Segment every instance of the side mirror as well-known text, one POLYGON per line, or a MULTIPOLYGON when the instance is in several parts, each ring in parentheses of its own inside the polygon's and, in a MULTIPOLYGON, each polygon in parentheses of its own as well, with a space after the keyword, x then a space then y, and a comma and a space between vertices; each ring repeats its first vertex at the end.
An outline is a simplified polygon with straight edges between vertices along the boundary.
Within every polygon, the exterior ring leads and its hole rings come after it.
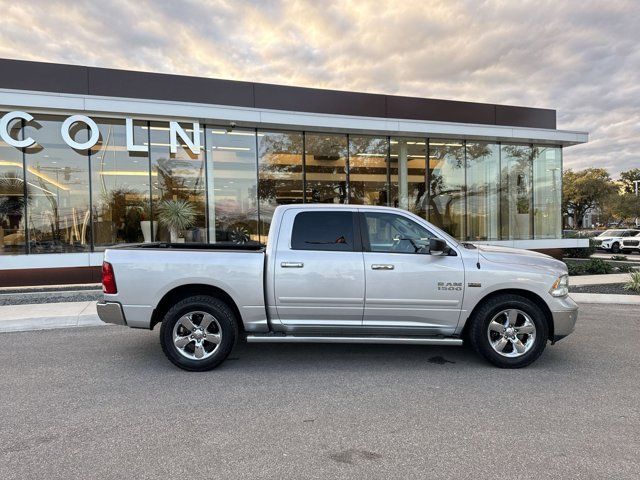
POLYGON ((432 255, 442 255, 445 251, 447 249, 447 245, 445 241, 441 239, 437 238, 431 238, 429 241, 429 253, 432 255))

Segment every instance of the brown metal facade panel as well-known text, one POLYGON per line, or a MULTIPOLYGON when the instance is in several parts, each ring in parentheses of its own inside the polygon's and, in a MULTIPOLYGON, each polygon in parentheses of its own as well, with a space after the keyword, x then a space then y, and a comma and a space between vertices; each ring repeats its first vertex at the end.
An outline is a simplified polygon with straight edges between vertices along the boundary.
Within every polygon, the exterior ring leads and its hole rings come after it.
POLYGON ((149 73, 99 68, 88 68, 90 95, 187 102, 248 107, 253 107, 253 83, 174 75, 149 73))
POLYGON ((7 270, 0 271, 0 287, 40 286, 41 285, 65 285, 74 284, 97 283, 101 283, 101 267, 66 267, 62 268, 42 268, 7 270))
POLYGON ((255 107, 259 108, 330 114, 336 114, 375 117, 386 117, 385 97, 384 95, 294 87, 265 84, 254 84, 255 92, 255 107))
POLYGON ((34 62, 6 59, 0 59, 0 88, 75 94, 88 94, 87 67, 48 63, 34 62))
POLYGON ((47 63, 0 59, 0 88, 74 94, 187 102, 316 113, 388 118, 555 129, 556 125, 556 114, 555 110, 489 104, 327 90, 195 77, 47 63))
POLYGON ((524 107, 500 105, 496 105, 496 125, 524 127, 539 128, 556 129, 556 111, 549 109, 530 108, 524 107))
POLYGON ((387 96, 387 117, 417 120, 437 121, 466 123, 489 124, 495 124, 495 110, 494 105, 478 103, 433 99, 418 98, 395 96, 387 96))

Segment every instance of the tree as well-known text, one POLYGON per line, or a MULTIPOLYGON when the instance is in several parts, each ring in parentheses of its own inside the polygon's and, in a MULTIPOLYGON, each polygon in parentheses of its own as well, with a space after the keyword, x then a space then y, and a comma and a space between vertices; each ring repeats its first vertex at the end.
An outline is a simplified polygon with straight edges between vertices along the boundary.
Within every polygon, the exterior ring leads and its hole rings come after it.
MULTIPOLYGON (((625 193, 634 194, 635 192, 635 188, 634 181, 640 180, 640 168, 634 168, 620 173, 620 179, 619 181, 622 185, 625 193)), ((639 188, 640 190, 640 183, 639 188)))
POLYGON ((590 210, 600 206, 616 189, 609 174, 605 169, 599 168, 588 168, 581 171, 566 170, 563 175, 563 192, 562 196, 563 202, 563 212, 574 219, 574 224, 581 229, 584 215, 590 210))

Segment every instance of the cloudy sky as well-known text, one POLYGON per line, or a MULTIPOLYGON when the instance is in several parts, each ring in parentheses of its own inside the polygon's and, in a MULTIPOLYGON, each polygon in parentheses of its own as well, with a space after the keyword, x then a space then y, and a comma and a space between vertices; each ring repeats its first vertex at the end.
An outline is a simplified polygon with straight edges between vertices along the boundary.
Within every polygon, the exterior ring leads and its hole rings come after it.
POLYGON ((228 0, 156 1, 147 0, 75 1, 33 0, 25 2, 0 0, 0 57, 172 73, 292 85, 553 108, 558 111, 558 128, 590 132, 590 143, 565 150, 565 167, 604 166, 613 174, 640 165, 640 0, 578 1, 491 1, 434 1, 228 0))

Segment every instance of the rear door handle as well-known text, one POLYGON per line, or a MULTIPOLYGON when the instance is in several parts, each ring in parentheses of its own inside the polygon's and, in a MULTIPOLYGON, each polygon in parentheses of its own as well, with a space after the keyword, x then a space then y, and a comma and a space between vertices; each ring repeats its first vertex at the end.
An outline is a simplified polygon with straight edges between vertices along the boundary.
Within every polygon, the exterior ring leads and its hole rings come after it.
POLYGON ((392 264, 372 264, 371 267, 372 270, 392 270, 394 269, 394 265, 392 264))
POLYGON ((284 268, 303 268, 304 264, 301 262, 281 262, 281 267, 284 268))

